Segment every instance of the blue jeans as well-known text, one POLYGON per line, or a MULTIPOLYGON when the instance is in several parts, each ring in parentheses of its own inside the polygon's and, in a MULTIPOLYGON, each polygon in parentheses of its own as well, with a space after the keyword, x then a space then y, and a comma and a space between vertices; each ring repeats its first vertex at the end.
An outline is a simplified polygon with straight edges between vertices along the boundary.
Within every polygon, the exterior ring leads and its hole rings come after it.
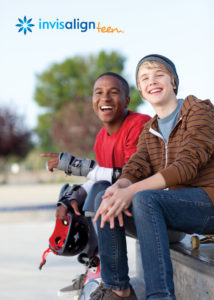
POLYGON ((97 195, 100 191, 103 191, 110 186, 110 183, 106 181, 97 181, 92 187, 89 192, 87 196, 83 207, 83 211, 85 211, 85 215, 88 223, 89 235, 88 241, 87 245, 83 251, 83 252, 87 254, 89 258, 90 258, 97 254, 98 250, 97 239, 97 235, 91 217, 94 216, 94 205, 95 199, 97 195), (87 213, 89 214, 87 216, 86 212, 87 213))
MULTIPOLYGON (((141 256, 143 265, 146 287, 146 299, 175 300, 174 289, 172 264, 170 258, 169 244, 167 228, 190 233, 210 233, 214 232, 214 208, 212 203, 207 194, 201 188, 187 188, 189 189, 167 190, 149 190, 140 192, 134 195, 132 202, 132 213, 136 227, 141 250, 141 256)), ((103 229, 99 228, 100 220, 98 220, 98 244, 101 261, 101 273, 105 288, 122 290, 128 287, 129 283, 125 232, 124 228, 120 228, 117 219, 115 223, 115 229, 110 229, 108 222, 103 229)), ((96 208, 97 210, 101 202, 100 193, 96 199, 96 208)))
POLYGON ((110 183, 108 181, 102 180, 94 183, 87 196, 84 203, 83 207, 83 211, 87 212, 93 216, 95 211, 95 199, 98 193, 102 191, 105 191, 110 185, 110 183))

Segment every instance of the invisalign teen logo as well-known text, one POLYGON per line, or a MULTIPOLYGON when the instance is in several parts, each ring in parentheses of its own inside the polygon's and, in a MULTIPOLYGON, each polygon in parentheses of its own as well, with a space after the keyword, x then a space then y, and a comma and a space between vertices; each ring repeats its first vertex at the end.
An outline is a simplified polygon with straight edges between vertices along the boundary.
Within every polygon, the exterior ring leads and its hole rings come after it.
MULTIPOLYGON (((93 30, 99 33, 124 33, 124 31, 117 28, 113 28, 110 26, 101 26, 101 22, 98 22, 98 26, 94 21, 82 21, 81 22, 79 18, 74 18, 73 20, 67 21, 62 21, 57 18, 55 21, 45 21, 40 18, 39 20, 38 29, 41 30, 78 30, 83 33, 87 32, 89 30, 93 30)), ((36 25, 32 24, 31 25, 32 18, 28 20, 27 21, 26 15, 23 19, 23 20, 19 18, 18 19, 20 23, 15 26, 19 27, 18 33, 19 32, 23 31, 26 36, 27 31, 32 32, 32 27, 36 25)))
POLYGON ((82 32, 86 32, 87 30, 96 29, 96 25, 95 22, 91 21, 87 22, 85 21, 81 21, 78 19, 73 19, 73 21, 59 21, 58 17, 56 20, 57 21, 52 22, 48 21, 42 21, 42 19, 39 19, 39 29, 47 30, 52 29, 62 30, 65 29, 75 30, 79 30, 82 32))

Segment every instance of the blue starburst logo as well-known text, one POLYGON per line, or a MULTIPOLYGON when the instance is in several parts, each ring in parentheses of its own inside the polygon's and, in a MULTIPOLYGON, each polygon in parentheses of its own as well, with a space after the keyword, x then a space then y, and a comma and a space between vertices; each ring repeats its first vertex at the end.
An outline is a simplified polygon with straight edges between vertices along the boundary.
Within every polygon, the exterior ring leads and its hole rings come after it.
POLYGON ((21 17, 20 19, 19 17, 18 19, 20 23, 15 25, 18 27, 20 27, 18 31, 19 32, 23 31, 25 35, 27 34, 25 33, 29 32, 27 31, 32 32, 31 26, 32 27, 36 25, 32 24, 31 25, 32 18, 28 20, 27 19, 25 15, 22 21, 21 17))

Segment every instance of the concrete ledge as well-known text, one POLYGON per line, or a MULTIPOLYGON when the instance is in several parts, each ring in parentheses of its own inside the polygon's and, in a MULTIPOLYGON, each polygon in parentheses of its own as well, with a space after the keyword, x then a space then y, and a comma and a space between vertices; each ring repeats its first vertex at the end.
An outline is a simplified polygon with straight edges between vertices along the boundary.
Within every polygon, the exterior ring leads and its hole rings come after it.
MULTIPOLYGON (((213 300, 214 298, 214 244, 201 245, 201 247, 197 250, 191 250, 191 236, 187 235, 182 242, 176 244, 172 244, 170 252, 173 266, 176 300, 213 300)), ((145 300, 145 291, 142 290, 145 285, 143 277, 144 277, 141 261, 140 252, 140 248, 139 243, 140 242, 136 241, 136 283, 134 286, 136 290, 139 300, 145 300), (141 291, 139 290, 141 287, 141 291)))
POLYGON ((187 261, 187 264, 181 263, 177 260, 176 261, 173 256, 172 259, 174 274, 175 292, 177 300, 214 300, 214 284, 213 286, 214 279, 214 275, 208 275, 204 272, 200 272, 197 270, 199 266, 198 262, 196 262, 197 268, 193 268, 189 266, 189 261, 187 261))
POLYGON ((214 284, 213 286, 214 278, 214 244, 201 245, 199 249, 195 250, 191 250, 191 236, 187 235, 185 239, 180 243, 171 246, 171 257, 173 265, 174 275, 175 289, 177 300, 181 300, 185 299, 192 300, 210 300, 214 299, 214 284))

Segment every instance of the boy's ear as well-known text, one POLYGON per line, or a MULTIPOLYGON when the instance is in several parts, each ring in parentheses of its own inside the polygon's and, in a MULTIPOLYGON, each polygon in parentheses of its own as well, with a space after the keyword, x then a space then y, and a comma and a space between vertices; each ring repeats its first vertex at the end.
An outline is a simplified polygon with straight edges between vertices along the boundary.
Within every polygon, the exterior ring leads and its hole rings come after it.
POLYGON ((177 88, 175 83, 173 83, 173 89, 176 90, 176 88, 177 88))
POLYGON ((172 85, 174 90, 177 88, 175 82, 174 77, 172 80, 172 85))
POLYGON ((130 96, 126 97, 125 104, 125 108, 127 108, 130 102, 130 97, 128 97, 130 96))

